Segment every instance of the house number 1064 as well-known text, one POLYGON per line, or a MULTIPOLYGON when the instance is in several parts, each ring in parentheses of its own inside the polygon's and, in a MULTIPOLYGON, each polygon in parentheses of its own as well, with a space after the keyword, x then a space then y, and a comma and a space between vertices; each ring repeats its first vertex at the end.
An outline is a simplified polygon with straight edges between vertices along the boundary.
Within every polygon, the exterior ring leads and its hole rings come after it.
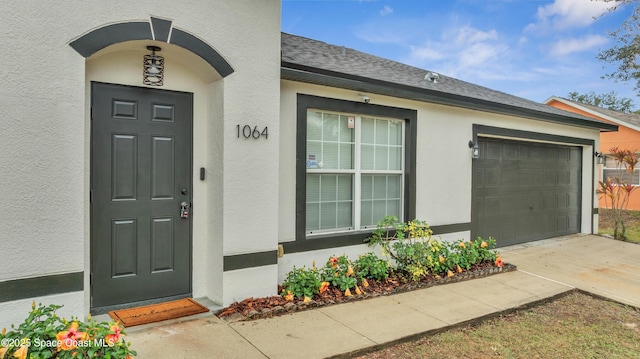
POLYGON ((257 126, 251 127, 250 125, 246 125, 242 126, 238 124, 236 125, 237 131, 237 138, 243 137, 246 138, 251 138, 258 139, 263 136, 266 139, 268 139, 268 127, 266 126, 260 131, 257 126))

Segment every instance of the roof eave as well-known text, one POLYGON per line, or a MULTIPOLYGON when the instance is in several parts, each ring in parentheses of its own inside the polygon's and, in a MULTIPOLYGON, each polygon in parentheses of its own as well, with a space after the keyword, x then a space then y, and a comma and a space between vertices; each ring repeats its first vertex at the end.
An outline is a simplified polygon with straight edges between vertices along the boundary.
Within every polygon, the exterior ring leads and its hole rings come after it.
POLYGON ((543 103, 548 105, 552 101, 556 101, 593 115, 604 119, 614 123, 621 126, 627 127, 631 129, 636 131, 640 131, 640 127, 637 126, 622 119, 620 119, 586 107, 572 101, 556 96, 552 96, 543 103))
POLYGON ((465 96, 442 92, 390 82, 314 68, 306 68, 300 65, 283 61, 281 67, 281 79, 315 84, 383 95, 419 101, 452 106, 506 115, 518 116, 536 120, 592 129, 597 129, 605 132, 618 130, 618 126, 597 121, 589 121, 577 118, 548 113, 489 101, 465 96))

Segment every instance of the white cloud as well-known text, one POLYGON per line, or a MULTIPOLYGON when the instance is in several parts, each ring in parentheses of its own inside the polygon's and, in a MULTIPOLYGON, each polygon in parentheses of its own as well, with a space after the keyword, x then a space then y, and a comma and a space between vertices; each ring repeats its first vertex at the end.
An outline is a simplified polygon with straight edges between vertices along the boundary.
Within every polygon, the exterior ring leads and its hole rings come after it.
POLYGON ((496 40, 498 37, 497 31, 494 29, 486 32, 472 28, 468 26, 464 26, 460 28, 455 41, 459 44, 471 44, 488 40, 496 40))
POLYGON ((498 70, 509 52, 509 47, 503 42, 495 29, 484 31, 466 25, 446 30, 438 41, 428 41, 424 44, 419 46, 410 46, 411 52, 408 59, 403 61, 422 68, 441 72, 447 75, 457 77, 466 77, 485 78, 500 76, 503 72, 498 70))
POLYGON ((480 68, 484 67, 488 64, 494 64, 501 54, 505 53, 508 49, 506 45, 498 44, 476 43, 462 50, 458 55, 458 62, 461 68, 469 68, 471 67, 480 68))
POLYGON ((520 46, 524 45, 528 43, 528 38, 524 36, 521 36, 518 41, 518 45, 520 45, 520 46))
POLYGON ((572 53, 586 51, 598 46, 608 43, 608 38, 601 35, 587 35, 581 38, 576 38, 562 39, 553 44, 550 50, 550 55, 554 57, 560 57, 568 55, 572 53))
POLYGON ((529 31, 548 30, 553 29, 560 30, 564 29, 586 27, 595 21, 594 19, 603 14, 609 8, 615 5, 615 2, 610 2, 587 0, 554 0, 552 3, 538 7, 536 17, 538 22, 528 24, 525 29, 529 31))
POLYGON ((383 16, 389 15, 393 13, 393 9, 390 6, 386 5, 385 5, 381 11, 380 9, 380 15, 383 16))
POLYGON ((444 54, 435 47, 441 47, 439 43, 435 46, 430 42, 425 45, 421 46, 410 46, 411 52, 411 56, 415 61, 422 62, 429 60, 440 60, 446 57, 444 54))

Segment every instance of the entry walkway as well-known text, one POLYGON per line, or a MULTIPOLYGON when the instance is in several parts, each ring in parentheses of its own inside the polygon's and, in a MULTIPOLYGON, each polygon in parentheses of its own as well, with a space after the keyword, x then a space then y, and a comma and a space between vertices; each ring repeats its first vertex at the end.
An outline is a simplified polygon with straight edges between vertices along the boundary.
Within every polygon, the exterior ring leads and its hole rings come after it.
POLYGON ((171 324, 160 325, 140 330, 129 329, 128 339, 140 358, 286 358, 295 357, 322 358, 345 355, 409 338, 442 330, 452 326, 497 315, 504 312, 559 296, 577 287, 590 292, 640 307, 640 269, 636 263, 640 256, 640 246, 591 235, 576 235, 501 249, 503 259, 518 266, 519 271, 500 274, 480 279, 417 290, 405 293, 330 306, 256 321, 227 323, 213 316, 202 317, 171 324))

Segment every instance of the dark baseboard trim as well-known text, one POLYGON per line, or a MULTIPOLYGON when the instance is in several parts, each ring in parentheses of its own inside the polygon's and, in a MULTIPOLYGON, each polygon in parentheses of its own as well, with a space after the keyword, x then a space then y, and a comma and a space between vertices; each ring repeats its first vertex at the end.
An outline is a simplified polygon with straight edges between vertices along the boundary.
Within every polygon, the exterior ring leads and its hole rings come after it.
POLYGON ((467 222, 463 223, 457 223, 445 225, 430 226, 433 231, 433 235, 440 235, 454 233, 458 232, 471 231, 471 222, 467 222))
MULTIPOLYGON (((348 234, 317 236, 308 239, 281 243, 284 249, 284 254, 296 253, 335 248, 364 244, 366 239, 371 236, 371 232, 357 232, 359 233, 348 234)), ((471 230, 471 222, 457 223, 452 224, 431 226, 434 235, 442 235, 451 233, 462 232, 471 230)))
POLYGON ((4 302, 23 299, 40 297, 55 294, 82 291, 84 290, 84 272, 69 273, 29 278, 12 280, 0 282, 0 302, 4 302))
POLYGON ((224 256, 223 261, 223 271, 229 271, 270 265, 275 265, 278 263, 277 259, 278 254, 277 249, 273 251, 269 251, 236 255, 224 256))
POLYGON ((599 208, 593 208, 592 214, 594 215, 599 214, 599 208))

